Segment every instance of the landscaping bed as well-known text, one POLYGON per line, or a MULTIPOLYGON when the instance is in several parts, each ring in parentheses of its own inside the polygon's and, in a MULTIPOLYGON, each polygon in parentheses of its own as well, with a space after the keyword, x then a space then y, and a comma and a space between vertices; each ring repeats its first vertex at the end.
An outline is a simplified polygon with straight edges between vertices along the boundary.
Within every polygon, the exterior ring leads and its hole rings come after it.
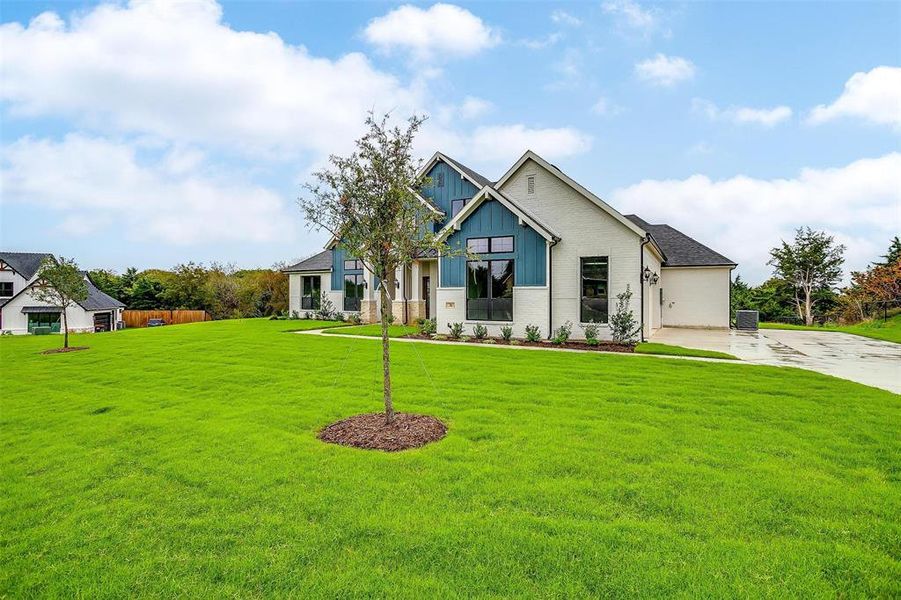
POLYGON ((629 353, 634 352, 635 344, 600 341, 596 344, 590 344, 584 341, 572 340, 562 343, 556 343, 550 340, 531 341, 519 339, 506 340, 496 337, 477 338, 468 336, 463 336, 456 338, 444 334, 432 335, 417 333, 402 336, 407 338, 414 339, 493 345, 536 347, 547 349, 565 349, 607 352, 618 352, 629 353))
POLYGON ((319 434, 318 438, 324 442, 353 447, 393 452, 420 447, 445 437, 447 430, 446 425, 432 416, 404 413, 396 413, 391 423, 386 423, 385 413, 368 413, 347 418, 326 427, 319 434))

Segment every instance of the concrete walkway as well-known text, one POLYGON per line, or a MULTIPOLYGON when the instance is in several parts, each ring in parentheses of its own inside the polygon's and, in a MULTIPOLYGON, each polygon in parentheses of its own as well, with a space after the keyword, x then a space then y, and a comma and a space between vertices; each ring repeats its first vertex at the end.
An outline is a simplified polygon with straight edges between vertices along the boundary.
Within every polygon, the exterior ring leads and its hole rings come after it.
POLYGON ((901 394, 901 345, 846 333, 791 330, 762 330, 754 332, 672 328, 663 328, 654 333, 649 341, 730 353, 748 362, 765 365, 798 367, 838 377, 901 394))

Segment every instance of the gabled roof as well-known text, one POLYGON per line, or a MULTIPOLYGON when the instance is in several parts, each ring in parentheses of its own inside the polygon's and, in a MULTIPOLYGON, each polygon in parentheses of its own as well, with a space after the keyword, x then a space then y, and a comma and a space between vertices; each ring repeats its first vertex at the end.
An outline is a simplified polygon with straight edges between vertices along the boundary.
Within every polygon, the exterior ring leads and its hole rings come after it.
POLYGON ((0 251, 0 259, 26 279, 30 279, 36 274, 40 267, 43 260, 47 257, 53 256, 49 253, 8 252, 4 251, 0 251))
POLYGON ((480 189, 485 186, 491 184, 490 180, 472 169, 438 151, 427 161, 419 171, 419 175, 422 176, 429 172, 434 165, 438 162, 444 162, 459 173, 463 177, 480 189))
POLYGON ((87 285, 88 295, 87 299, 78 303, 84 310, 89 311, 119 308, 125 308, 125 304, 107 294, 96 287, 87 272, 83 272, 87 285))
POLYGON ((332 267, 332 258, 330 250, 325 250, 308 258, 281 270, 286 273, 297 272, 330 271, 332 267))
POLYGON ((541 221, 529 213, 510 198, 493 187, 486 185, 466 204, 460 212, 451 219, 439 233, 439 238, 445 238, 452 232, 460 229, 460 225, 486 200, 493 199, 498 201, 519 218, 520 225, 525 223, 549 241, 556 242, 562 239, 541 221))
POLYGON ((736 263, 690 237, 666 224, 650 224, 634 214, 625 217, 649 233, 666 255, 666 260, 662 265, 667 267, 686 266, 736 266, 736 263))
POLYGON ((531 159, 556 176, 562 181, 578 192, 589 201, 611 216, 637 235, 644 237, 646 232, 612 207, 550 163, 531 150, 527 150, 513 166, 493 186, 499 190, 510 178, 527 160, 531 159))

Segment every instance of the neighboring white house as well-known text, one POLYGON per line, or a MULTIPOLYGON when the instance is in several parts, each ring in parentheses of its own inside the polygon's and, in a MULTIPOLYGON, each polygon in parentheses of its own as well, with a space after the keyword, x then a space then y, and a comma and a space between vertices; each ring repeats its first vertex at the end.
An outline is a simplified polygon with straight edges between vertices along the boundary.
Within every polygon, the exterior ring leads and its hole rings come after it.
MULTIPOLYGON (((0 330, 17 334, 31 333, 35 327, 49 327, 51 332, 59 332, 61 327, 61 308, 38 301, 31 293, 34 287, 41 284, 38 274, 42 261, 51 254, 46 253, 0 252, 0 330)), ((88 274, 84 273, 88 291, 87 299, 67 308, 66 315, 70 332, 108 331, 116 328, 116 324, 121 321, 124 304, 99 290, 91 280, 88 274)))
MULTIPOLYGON (((605 325, 615 308, 616 296, 628 287, 634 292, 631 307, 645 337, 661 326, 729 328, 732 260, 665 224, 651 224, 634 215, 623 215, 535 153, 528 151, 495 183, 438 151, 421 170, 430 177, 433 186, 421 192, 436 214, 432 229, 454 247, 466 247, 477 259, 460 256, 424 257, 396 274, 397 286, 391 291, 393 313, 397 321, 409 323, 421 317, 436 318, 440 332, 447 332, 449 323, 462 322, 469 333, 475 324, 487 325, 490 335, 499 335, 501 326, 512 325, 515 337, 523 337, 526 325, 537 325, 545 338, 567 321, 574 323, 574 336, 583 334, 578 325, 596 321, 605 325)), ((324 251, 285 270, 290 282, 289 311, 301 313, 317 309, 319 293, 324 291, 339 312, 359 312, 365 322, 376 321, 378 301, 377 280, 333 239, 324 251)), ((611 332, 605 327, 601 332, 608 338, 611 332)))

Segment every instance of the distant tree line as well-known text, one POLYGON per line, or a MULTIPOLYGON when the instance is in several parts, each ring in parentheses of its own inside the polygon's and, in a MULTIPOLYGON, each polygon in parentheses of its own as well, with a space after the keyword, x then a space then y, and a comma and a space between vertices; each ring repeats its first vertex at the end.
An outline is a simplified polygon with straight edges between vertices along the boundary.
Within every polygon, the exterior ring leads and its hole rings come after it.
POLYGON ((124 303, 128 309, 180 309, 205 310, 215 319, 258 317, 286 314, 288 307, 288 276, 281 272, 282 265, 275 265, 273 269, 239 270, 230 265, 213 263, 208 266, 189 262, 178 265, 171 270, 150 269, 141 271, 131 267, 121 274, 103 269, 90 271, 91 278, 101 290, 124 303))
POLYGON ((835 243, 834 239, 823 232, 803 228, 796 231, 795 239, 790 243, 783 241, 781 245, 771 250, 771 259, 768 264, 774 267, 773 276, 758 286, 750 286, 738 276, 732 283, 732 310, 747 309, 759 311, 761 321, 810 323, 827 321, 853 323, 901 312, 901 241, 897 236, 892 239, 886 254, 863 271, 852 272, 850 286, 838 287, 842 272, 844 246, 835 243))

